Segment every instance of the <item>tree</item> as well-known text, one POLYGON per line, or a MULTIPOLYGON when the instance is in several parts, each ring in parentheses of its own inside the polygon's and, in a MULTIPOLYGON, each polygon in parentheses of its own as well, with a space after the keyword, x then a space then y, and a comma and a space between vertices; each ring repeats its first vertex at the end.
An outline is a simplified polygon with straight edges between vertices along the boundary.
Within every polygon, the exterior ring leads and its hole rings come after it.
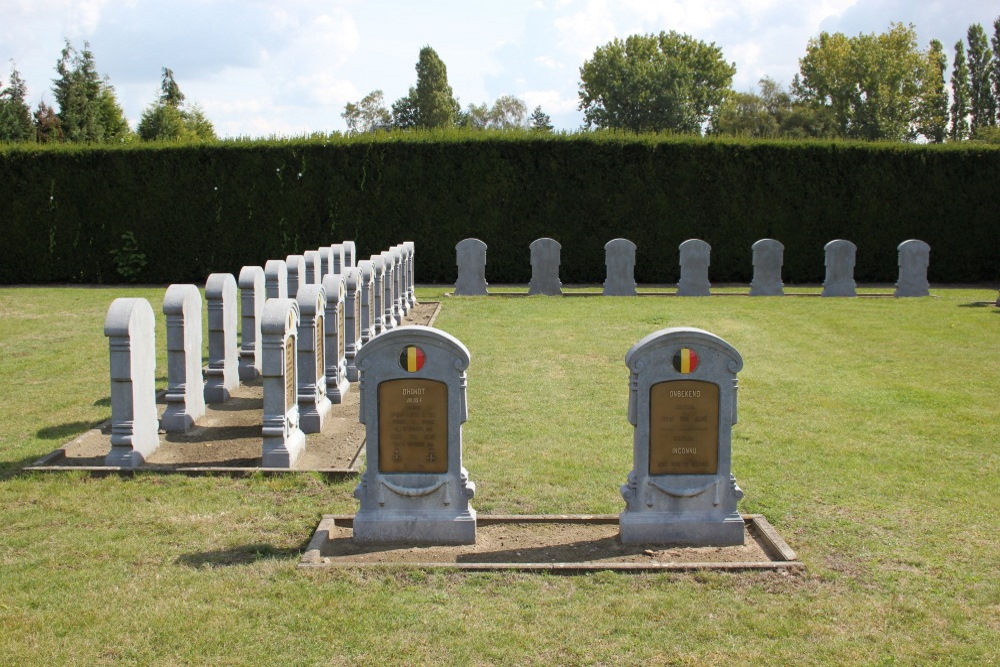
POLYGON ((447 68, 433 48, 426 46, 421 49, 416 67, 417 81, 415 88, 411 93, 416 103, 416 123, 419 128, 442 128, 454 125, 460 107, 447 80, 447 68))
POLYGON ((991 73, 991 53, 986 33, 981 24, 973 24, 968 29, 967 36, 968 52, 969 90, 969 105, 971 116, 970 132, 973 136, 982 128, 995 125, 996 121, 996 101, 993 96, 990 83, 991 73))
POLYGON ((349 132, 354 133, 363 133, 386 129, 391 125, 392 118, 389 111, 385 106, 382 90, 374 90, 357 103, 347 103, 341 116, 346 122, 349 132))
POLYGON ((104 129, 103 141, 108 142, 125 142, 131 138, 132 134, 122 108, 118 103, 113 88, 107 78, 104 79, 98 101, 99 115, 101 123, 104 129))
POLYGON ((892 23, 888 31, 879 35, 871 34, 849 38, 841 33, 829 34, 824 32, 809 41, 806 54, 800 61, 800 72, 792 83, 797 98, 815 107, 828 107, 833 113, 842 136, 870 140, 901 140, 913 138, 918 98, 926 64, 926 56, 917 49, 915 27, 892 23))
POLYGON ((720 48, 672 30, 668 33, 629 36, 623 41, 617 38, 596 50, 593 57, 585 62, 580 70, 579 109, 584 112, 587 127, 615 128, 641 132, 668 131, 699 134, 715 107, 722 103, 735 73, 735 64, 726 63, 720 48))
POLYGON ((167 105, 176 108, 180 108, 184 101, 185 97, 175 80, 171 69, 165 67, 162 68, 161 89, 159 100, 161 104, 167 105))
POLYGON ((943 143, 947 137, 948 125, 948 95, 945 74, 947 67, 947 59, 940 41, 931 40, 927 55, 927 60, 924 77, 921 83, 920 99, 917 119, 917 131, 931 143, 943 143))
POLYGON ((993 64, 991 77, 992 81, 993 96, 997 111, 997 123, 1000 124, 1000 16, 993 22, 994 32, 991 41, 993 56, 993 64))
POLYGON ((407 96, 398 99, 391 105, 392 127, 399 129, 408 129, 417 127, 417 119, 418 111, 415 88, 411 87, 407 96))
POLYGON ((47 105, 42 100, 33 114, 33 122, 35 130, 35 137, 37 142, 44 144, 63 141, 63 134, 61 126, 61 122, 54 108, 47 105))
POLYGON ((537 105, 533 111, 529 119, 529 125, 533 131, 550 132, 554 129, 549 115, 544 113, 540 105, 537 105))
POLYGON ((969 84, 969 71, 967 67, 963 41, 959 40, 955 45, 955 55, 953 63, 951 80, 952 90, 951 123, 950 140, 955 141, 961 141, 967 139, 969 135, 969 124, 968 120, 970 95, 969 84))
POLYGON ((114 89, 107 80, 100 77, 96 69, 93 54, 90 50, 89 43, 85 42, 83 51, 78 53, 67 39, 56 67, 59 77, 53 81, 53 92, 59 108, 58 114, 63 135, 67 140, 75 142, 98 142, 122 139, 128 135, 128 127, 122 111, 115 98, 114 89))
POLYGON ((199 106, 195 105, 188 109, 184 108, 185 97, 175 80, 172 70, 164 67, 162 71, 161 88, 157 100, 149 105, 142 114, 137 129, 140 138, 145 141, 165 141, 192 140, 211 141, 217 138, 213 126, 199 106))
POLYGON ((13 142, 20 142, 34 139, 34 131, 31 118, 31 112, 25 100, 27 91, 27 86, 12 63, 9 86, 0 90, 0 141, 13 142))
POLYGON ((524 101, 512 95, 503 95, 495 101, 490 111, 490 126, 495 129, 506 130, 521 128, 525 126, 527 115, 527 108, 524 101))
POLYGON ((734 92, 727 96, 723 103, 717 107, 711 121, 709 133, 713 135, 725 135, 754 138, 767 138, 779 136, 779 118, 769 111, 763 97, 753 92, 734 92))
POLYGON ((457 120, 457 124, 461 127, 469 129, 484 130, 488 128, 490 124, 490 110, 486 103, 483 103, 478 105, 470 103, 465 111, 461 112, 457 120))

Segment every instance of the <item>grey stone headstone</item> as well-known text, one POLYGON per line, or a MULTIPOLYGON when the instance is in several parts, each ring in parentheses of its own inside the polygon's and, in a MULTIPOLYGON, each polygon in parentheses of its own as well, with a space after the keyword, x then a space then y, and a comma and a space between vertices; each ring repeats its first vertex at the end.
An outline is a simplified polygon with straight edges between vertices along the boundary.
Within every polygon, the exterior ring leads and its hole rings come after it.
POLYGON ((238 374, 241 382, 252 382, 257 380, 260 375, 261 364, 260 339, 260 325, 264 302, 266 298, 264 269, 258 266, 245 266, 241 270, 238 282, 240 292, 241 314, 241 344, 239 358, 238 374))
POLYGON ((700 239, 690 239, 680 244, 680 278, 677 288, 677 296, 707 296, 711 294, 708 276, 710 261, 711 246, 706 242, 700 239))
POLYGON ((306 269, 306 284, 316 285, 321 283, 320 264, 320 256, 318 251, 314 250, 307 250, 304 254, 306 269))
POLYGON ((363 342, 360 335, 361 331, 361 273, 359 268, 348 268, 343 275, 345 280, 345 333, 347 373, 348 380, 355 383, 358 379, 358 372, 355 362, 356 354, 363 348, 363 342))
POLYGON ((333 258, 332 246, 321 246, 318 250, 320 261, 321 270, 320 277, 320 282, 321 284, 324 277, 332 272, 333 258))
POLYGON ((305 258, 301 255, 288 255, 285 260, 287 268, 287 290, 288 298, 294 299, 297 295, 297 291, 301 285, 307 284, 307 274, 305 258))
POLYGON ((414 265, 415 253, 415 244, 411 240, 403 243, 407 253, 407 274, 406 278, 407 284, 407 298, 411 309, 418 304, 415 296, 415 269, 414 265))
POLYGON ((371 256, 370 260, 372 264, 373 278, 372 303, 371 311, 374 322, 371 338, 379 335, 385 331, 384 322, 384 294, 385 264, 383 259, 380 254, 371 256))
POLYGON ((108 466, 139 467, 159 445, 155 381, 156 354, 155 343, 155 320, 153 311, 147 300, 140 298, 118 298, 113 301, 106 316, 104 334, 109 340, 111 406, 112 416, 111 449, 104 462, 108 466))
POLYGON ((361 272, 360 286, 361 292, 361 337, 362 345, 368 342, 375 334, 374 319, 374 315, 372 307, 374 299, 374 287, 373 264, 371 260, 363 260, 358 263, 358 267, 361 272))
POLYGON ((821 296, 826 297, 856 297, 856 284, 854 278, 854 271, 856 255, 856 245, 846 240, 835 240, 825 244, 825 263, 826 273, 821 296))
POLYGON ((772 239, 761 239, 752 244, 753 270, 753 276, 749 292, 750 296, 784 296, 782 277, 783 258, 784 246, 779 241, 772 239))
POLYGON ((355 241, 346 240, 342 242, 344 254, 344 268, 355 268, 358 258, 355 241))
POLYGON ((401 317, 407 316, 411 309, 411 304, 409 303, 408 292, 409 259, 408 252, 404 244, 398 244, 395 249, 399 257, 400 262, 399 277, 398 277, 400 301, 400 309, 401 317))
POLYGON ((385 269, 383 280, 383 296, 382 303, 383 309, 382 330, 387 331, 396 328, 399 324, 394 311, 396 279, 395 278, 395 264, 391 255, 388 251, 382 251, 381 256, 385 269))
POLYGON ((223 403, 229 399, 233 390, 240 385, 238 370, 239 355, 237 344, 237 283, 232 274, 216 273, 210 275, 207 281, 205 291, 208 314, 208 331, 209 353, 208 366, 205 372, 205 401, 210 404, 223 403))
POLYGON ((634 269, 636 258, 636 244, 626 239, 618 238, 608 242, 605 246, 606 256, 606 278, 603 288, 603 296, 637 296, 637 287, 634 277, 634 269))
POLYGON ((345 307, 346 289, 344 279, 340 274, 330 274, 325 277, 323 286, 327 295, 325 323, 326 346, 325 351, 327 395, 333 404, 340 404, 351 388, 347 377, 346 356, 346 328, 345 307))
POLYGON ((164 297, 163 310, 166 320, 168 384, 165 396, 166 407, 159 426, 166 432, 187 433, 205 414, 205 407, 202 368, 202 296, 197 286, 189 284, 175 284, 168 287, 164 297))
POLYGON ((929 264, 930 246, 925 242, 918 240, 906 240, 898 246, 898 259, 899 275, 895 292, 895 297, 916 297, 929 296, 929 283, 927 277, 927 272, 929 264))
POLYGON ((263 421, 262 466, 266 468, 292 468, 306 447, 306 437, 299 427, 297 341, 299 316, 298 305, 294 299, 267 299, 265 304, 262 322, 263 421))
POLYGON ((353 540, 359 544, 397 542, 413 544, 474 544, 476 539, 476 513, 469 503, 476 489, 462 463, 462 424, 467 420, 466 373, 471 358, 465 346, 449 334, 430 327, 408 325, 378 336, 358 354, 357 361, 361 374, 360 421, 365 425, 367 468, 353 494, 361 503, 353 524, 353 540))
POLYGON ((336 274, 342 274, 344 267, 344 249, 343 244, 334 244, 331 246, 333 261, 333 268, 331 273, 336 274))
POLYGON ((402 254, 402 250, 400 246, 394 246, 389 251, 390 257, 392 258, 394 270, 393 271, 394 282, 393 289, 393 315, 398 324, 402 324, 403 319, 406 313, 404 306, 405 298, 403 292, 404 283, 403 278, 404 266, 402 254))
POLYGON ((623 544, 651 543, 702 546, 743 544, 745 526, 736 504, 743 495, 731 471, 732 426, 737 420, 737 374, 744 366, 740 354, 720 337, 695 328, 668 328, 646 336, 631 348, 625 358, 630 374, 628 417, 634 427, 633 468, 620 490, 627 506, 620 516, 620 538, 623 544))
POLYGON ((538 238, 530 244, 532 275, 529 285, 529 295, 562 295, 561 282, 559 278, 559 269, 561 261, 561 244, 550 238, 538 238))
POLYGON ((458 296, 479 296, 488 294, 487 283, 485 275, 487 244, 476 238, 468 238, 459 242, 456 246, 456 262, 458 269, 458 275, 455 285, 454 294, 458 296))
POLYGON ((298 399, 301 430, 307 434, 321 432, 326 418, 331 408, 331 403, 327 395, 325 350, 326 344, 325 323, 326 295, 323 285, 310 285, 300 288, 296 300, 299 306, 300 318, 297 343, 298 381, 298 399))
POLYGON ((285 260, 268 260, 264 268, 265 274, 265 281, 266 299, 275 298, 288 298, 288 270, 285 260))

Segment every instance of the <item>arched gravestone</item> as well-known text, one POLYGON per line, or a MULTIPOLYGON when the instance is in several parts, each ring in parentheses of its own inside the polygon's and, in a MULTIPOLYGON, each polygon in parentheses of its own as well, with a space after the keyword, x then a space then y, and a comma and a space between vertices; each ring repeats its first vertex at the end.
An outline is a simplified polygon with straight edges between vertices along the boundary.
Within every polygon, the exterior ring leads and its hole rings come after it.
POLYGON ((929 264, 930 246, 925 242, 918 240, 906 240, 898 246, 898 260, 899 274, 894 296, 899 297, 916 297, 929 296, 929 283, 927 277, 927 272, 929 264))
POLYGON ((322 285, 306 285, 300 289, 296 299, 299 307, 300 317, 298 336, 298 396, 300 420, 300 427, 304 433, 320 433, 332 405, 327 395, 325 349, 326 344, 325 321, 326 294, 322 285))
POLYGON ((287 284, 288 272, 287 266, 285 260, 268 260, 264 267, 265 277, 265 289, 266 295, 265 299, 276 298, 288 298, 288 288, 287 284))
POLYGON ((347 377, 346 356, 346 331, 345 308, 346 288, 343 276, 336 274, 325 276, 323 286, 327 296, 325 318, 326 346, 325 350, 326 368, 327 394, 332 403, 340 405, 351 387, 347 377))
POLYGON ((320 265, 321 269, 319 283, 322 284, 322 278, 331 273, 333 264, 332 259, 332 246, 321 246, 318 250, 320 258, 320 265))
POLYGON ((137 467, 159 446, 155 380, 156 353, 155 346, 155 320, 152 308, 144 298, 118 298, 113 301, 107 313, 103 332, 109 340, 111 405, 112 410, 111 449, 104 463, 110 466, 137 467))
POLYGON ((307 250, 304 254, 306 269, 306 284, 311 284, 313 285, 320 284, 321 280, 320 269, 321 271, 319 251, 313 250, 307 250))
POLYGON ((750 296, 784 296, 783 284, 781 275, 782 271, 784 246, 779 241, 772 239, 760 239, 752 245, 753 268, 753 276, 750 288, 750 296))
POLYGON ((210 404, 226 402, 240 383, 238 371, 239 355, 237 343, 237 283, 231 273, 216 273, 210 275, 206 283, 205 291, 208 315, 208 339, 209 347, 208 366, 205 372, 205 401, 210 404))
POLYGON ((383 277, 382 314, 382 330, 387 331, 396 328, 399 324, 395 317, 394 311, 395 291, 395 264, 391 255, 388 251, 382 251, 381 256, 385 268, 383 277))
POLYGON ((689 239, 679 245, 680 279, 677 286, 677 296, 710 296, 710 283, 708 277, 711 247, 707 242, 699 239, 689 239))
POLYGON ((344 254, 344 269, 351 268, 355 268, 358 259, 355 241, 343 241, 342 245, 344 254))
POLYGON ((824 245, 826 271, 822 294, 823 297, 856 297, 856 284, 854 278, 854 271, 856 255, 856 245, 846 240, 834 240, 824 245))
POLYGON ((401 325, 405 316, 403 288, 404 283, 403 278, 404 265, 402 248, 398 245, 393 247, 388 251, 393 262, 393 275, 394 279, 393 290, 393 315, 398 325, 401 325))
POLYGON ((407 277, 409 270, 409 262, 407 250, 404 244, 397 244, 393 249, 397 254, 399 258, 398 286, 399 298, 400 320, 407 315, 411 309, 407 293, 407 277))
POLYGON ((410 309, 417 305, 417 301, 415 297, 415 270, 414 266, 415 250, 415 245, 413 241, 408 241, 403 244, 406 250, 407 256, 407 274, 406 278, 407 288, 407 297, 410 309))
POLYGON ((636 296, 637 294, 634 272, 636 252, 636 244, 626 239, 618 238, 608 242, 605 246, 606 256, 606 279, 603 286, 603 296, 636 296))
POLYGON ((370 259, 372 265, 373 277, 373 283, 371 307, 371 316, 373 320, 373 327, 371 337, 379 335, 386 330, 383 323, 384 312, 384 292, 385 264, 380 254, 378 255, 372 255, 370 259))
POLYGON ((307 280, 305 258, 301 255, 288 255, 285 260, 287 268, 287 292, 288 298, 294 299, 300 286, 306 284, 307 280))
POLYGON ((529 295, 562 295, 561 282, 559 278, 559 269, 561 261, 561 245, 556 241, 550 238, 539 238, 530 244, 532 275, 529 285, 529 295))
POLYGON ((621 490, 627 508, 620 514, 620 536, 623 543, 685 544, 698 546, 743 544, 744 524, 736 505, 742 494, 731 471, 731 430, 737 419, 737 374, 744 364, 738 352, 722 339, 704 330, 689 328, 668 328, 646 336, 631 348, 625 358, 630 374, 628 418, 634 427, 633 468, 621 490))
POLYGON ((159 426, 166 432, 187 433, 206 413, 202 371, 202 297, 197 286, 189 284, 175 284, 169 286, 164 296, 163 311, 166 318, 168 381, 165 397, 166 407, 159 426))
POLYGON ((367 468, 353 494, 361 503, 353 524, 353 538, 357 543, 474 544, 476 537, 476 511, 468 504, 476 489, 462 463, 462 425, 467 419, 466 372, 471 358, 463 343, 446 333, 430 327, 403 327, 377 337, 359 353, 357 361, 361 374, 361 421, 365 424, 367 468))
POLYGON ((344 248, 343 244, 334 244, 331 246, 333 261, 331 273, 336 274, 342 274, 344 267, 344 248))
POLYGON ((357 263, 361 274, 360 282, 361 292, 361 340, 363 345, 369 341, 375 334, 373 306, 374 296, 374 287, 373 264, 371 260, 363 260, 357 263))
POLYGON ((265 298, 265 270, 258 266, 244 266, 241 271, 238 280, 241 308, 241 331, 242 335, 239 356, 238 374, 241 382, 254 382, 260 375, 261 364, 260 341, 260 324, 265 298))
POLYGON ((487 244, 476 238, 468 238, 459 242, 456 246, 456 261, 458 272, 454 293, 457 296, 475 296, 488 294, 487 283, 485 275, 487 244))
POLYGON ((306 443, 305 436, 299 427, 297 364, 297 336, 299 316, 298 305, 294 299, 269 299, 265 304, 262 320, 263 423, 262 466, 268 468, 292 468, 305 448, 306 443))
POLYGON ((345 331, 347 375, 349 381, 354 382, 358 381, 358 372, 355 362, 356 354, 364 347, 360 336, 361 328, 360 323, 361 289, 361 273, 359 268, 347 268, 344 273, 346 294, 345 299, 345 331))

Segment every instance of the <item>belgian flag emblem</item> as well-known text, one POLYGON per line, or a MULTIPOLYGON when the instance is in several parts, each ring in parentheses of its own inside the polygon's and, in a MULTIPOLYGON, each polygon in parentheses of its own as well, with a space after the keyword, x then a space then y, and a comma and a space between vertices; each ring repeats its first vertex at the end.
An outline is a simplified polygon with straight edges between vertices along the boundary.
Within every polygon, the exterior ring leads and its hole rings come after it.
POLYGON ((426 360, 425 354, 421 348, 412 345, 405 347, 400 356, 400 365, 402 369, 412 373, 420 370, 423 366, 426 360))
POLYGON ((698 366, 699 362, 699 358, 694 350, 689 348, 682 348, 677 351, 672 360, 674 369, 678 372, 684 374, 688 374, 694 372, 698 366))

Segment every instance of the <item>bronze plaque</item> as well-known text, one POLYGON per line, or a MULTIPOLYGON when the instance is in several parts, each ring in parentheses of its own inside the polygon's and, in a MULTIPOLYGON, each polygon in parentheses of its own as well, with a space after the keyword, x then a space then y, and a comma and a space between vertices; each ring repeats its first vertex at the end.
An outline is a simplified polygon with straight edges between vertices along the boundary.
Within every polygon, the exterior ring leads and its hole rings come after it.
POLYGON ((285 342, 285 411, 288 412, 296 405, 297 395, 296 377, 295 340, 294 336, 289 336, 285 342))
POLYGON ((343 300, 337 303, 337 332, 339 356, 337 362, 338 367, 341 360, 345 359, 346 347, 345 314, 343 300))
POLYGON ((718 467, 719 403, 719 387, 714 383, 690 380, 658 382, 650 388, 649 461, 649 475, 678 474, 716 474, 718 467))
POLYGON ((375 317, 373 299, 373 291, 372 286, 370 283, 366 288, 367 293, 368 313, 368 323, 369 331, 373 331, 375 324, 375 317))
POLYGON ((361 340, 361 327, 360 308, 361 294, 357 293, 353 301, 354 303, 354 339, 356 347, 361 340))
POLYGON ((398 379, 383 381, 378 387, 379 451, 379 471, 385 473, 448 473, 448 391, 446 383, 424 379, 398 379))
POLYGON ((316 373, 315 378, 317 382, 325 375, 325 337, 324 316, 318 313, 315 320, 315 343, 316 365, 316 373))

